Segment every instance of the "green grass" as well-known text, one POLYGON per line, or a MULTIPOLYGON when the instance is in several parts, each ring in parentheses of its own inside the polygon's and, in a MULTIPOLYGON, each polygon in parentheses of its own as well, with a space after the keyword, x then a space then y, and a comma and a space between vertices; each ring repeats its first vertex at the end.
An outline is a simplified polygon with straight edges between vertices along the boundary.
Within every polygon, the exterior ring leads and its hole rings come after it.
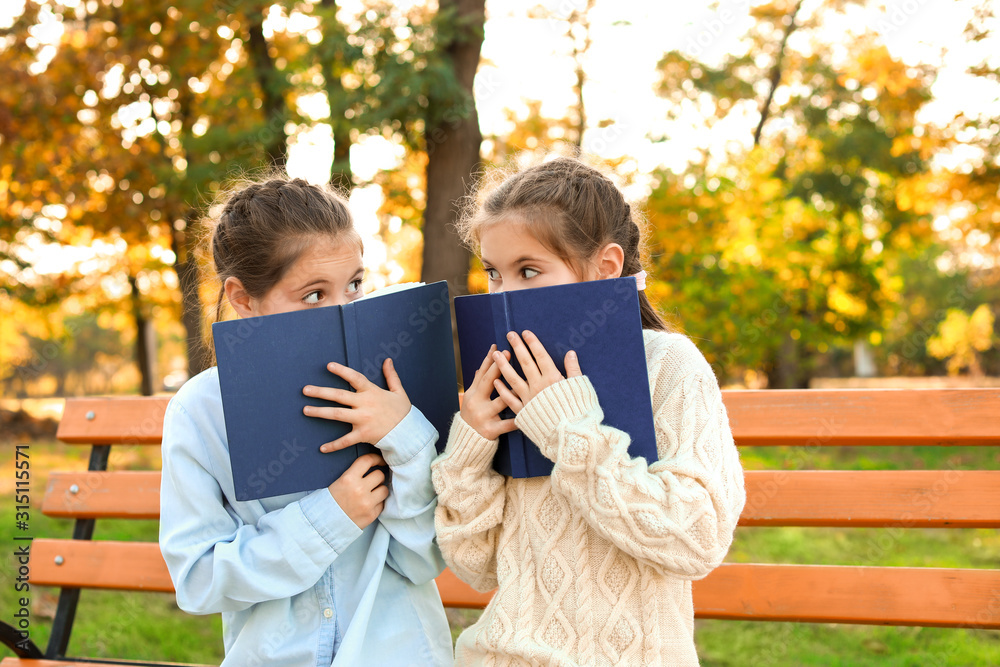
MULTIPOLYGON (((1000 632, 957 629, 697 620, 696 642, 703 667, 876 665, 925 667, 1000 664, 1000 632)), ((739 528, 728 558, 732 562, 792 563, 1000 568, 1000 533, 985 529, 767 528, 739 528)), ((71 655, 216 663, 222 659, 221 624, 218 616, 191 617, 177 609, 172 595, 83 591, 70 649, 71 655)), ((960 447, 830 448, 799 450, 788 448, 755 448, 741 452, 746 469, 1000 469, 1000 452, 993 448, 960 447)), ((86 453, 48 443, 32 444, 32 503, 40 503, 43 484, 49 468, 86 467, 86 453)), ((32 639, 44 649, 57 597, 53 591, 32 589, 32 639)), ((96 539, 156 540, 155 522, 99 521, 96 539)), ((0 606, 7 617, 17 606, 13 583, 15 563, 9 547, 0 560, 0 606)), ((45 518, 36 510, 32 512, 30 534, 37 536, 70 536, 72 522, 45 518)), ((111 463, 114 468, 147 468, 156 461, 144 448, 136 448, 111 463)), ((0 445, 0 491, 9 499, 13 476, 11 445, 0 445)), ((4 545, 14 545, 14 514, 10 502, 0 506, 0 539, 4 545)), ((478 611, 448 610, 454 637, 479 617, 478 611)), ((12 654, 0 647, 0 656, 12 654)))
MULTIPOLYGON (((85 590, 81 594, 68 652, 73 657, 102 657, 218 664, 223 658, 221 618, 217 615, 197 617, 186 614, 177 607, 172 594, 85 590)), ((5 499, 0 508, 0 540, 3 556, 0 560, 0 609, 4 610, 0 620, 11 624, 13 612, 19 608, 18 598, 24 595, 14 589, 17 565, 14 555, 15 535, 39 537, 71 537, 73 521, 46 517, 39 509, 49 469, 86 469, 88 448, 70 448, 50 442, 31 444, 29 451, 31 466, 31 513, 27 532, 16 529, 13 503, 14 449, 10 443, 0 443, 0 489, 5 499)), ((32 587, 30 591, 31 640, 44 651, 47 645, 58 596, 56 589, 32 587)), ((94 539, 138 541, 157 541, 157 525, 155 521, 102 520, 97 522, 94 539)), ((111 469, 148 469, 155 466, 159 448, 134 447, 111 457, 111 469)), ((0 657, 15 655, 10 650, 0 645, 0 657)))

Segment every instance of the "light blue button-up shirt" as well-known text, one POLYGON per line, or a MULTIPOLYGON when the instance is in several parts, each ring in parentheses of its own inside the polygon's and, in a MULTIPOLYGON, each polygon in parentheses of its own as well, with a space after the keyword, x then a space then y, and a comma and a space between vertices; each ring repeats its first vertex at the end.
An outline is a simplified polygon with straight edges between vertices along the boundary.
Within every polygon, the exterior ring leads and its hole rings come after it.
POLYGON ((222 613, 227 666, 451 665, 453 659, 449 626, 434 580, 445 566, 434 537, 435 494, 430 479, 430 463, 435 455, 436 431, 415 407, 378 445, 391 471, 390 494, 378 519, 362 531, 342 510, 327 489, 244 502, 235 500, 217 369, 212 368, 189 380, 169 403, 163 428, 160 546, 175 587, 178 606, 192 614, 222 613))

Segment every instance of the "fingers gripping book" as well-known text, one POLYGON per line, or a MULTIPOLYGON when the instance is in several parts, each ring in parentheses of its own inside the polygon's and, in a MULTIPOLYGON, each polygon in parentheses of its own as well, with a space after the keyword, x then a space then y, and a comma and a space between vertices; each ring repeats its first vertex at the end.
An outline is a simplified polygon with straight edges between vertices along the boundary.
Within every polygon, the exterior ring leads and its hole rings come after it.
MULTIPOLYGON (((591 381, 604 414, 603 423, 626 432, 630 437, 629 455, 643 458, 650 464, 658 459, 636 282, 634 276, 488 294, 455 297, 455 310, 464 385, 468 387, 491 345, 495 343, 501 351, 510 349, 505 336, 510 331, 521 333, 528 329, 537 336, 561 373, 565 374, 564 360, 566 352, 573 350, 577 353, 582 371, 591 381)), ((551 475, 553 462, 544 457, 536 445, 519 430, 500 436, 493 468, 502 474, 518 478, 551 475)), ((510 362, 523 375, 514 355, 510 362)), ((515 416, 508 409, 505 418, 515 416)))
POLYGON ((390 356, 408 397, 439 432, 438 448, 442 447, 453 415, 459 408, 448 285, 443 281, 427 285, 411 284, 382 291, 347 304, 214 323, 213 330, 236 499, 249 500, 323 488, 335 481, 361 454, 377 450, 370 444, 359 444, 340 451, 321 453, 319 447, 350 432, 351 424, 303 415, 305 405, 337 405, 302 395, 304 385, 351 389, 347 382, 327 370, 328 362, 338 362, 364 374, 372 383, 387 388, 381 365, 390 356))

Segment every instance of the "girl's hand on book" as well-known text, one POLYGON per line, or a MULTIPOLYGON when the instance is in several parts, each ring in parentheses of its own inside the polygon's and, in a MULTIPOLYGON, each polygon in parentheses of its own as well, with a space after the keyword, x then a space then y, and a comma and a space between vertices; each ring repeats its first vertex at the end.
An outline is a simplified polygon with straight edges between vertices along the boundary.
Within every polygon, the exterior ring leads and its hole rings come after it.
POLYGON ((566 378, 562 375, 538 338, 532 332, 525 330, 522 338, 515 332, 508 332, 507 338, 521 367, 524 377, 518 374, 507 358, 494 351, 493 358, 507 384, 497 378, 492 382, 498 394, 516 414, 533 398, 549 386, 570 377, 582 375, 576 353, 572 350, 566 353, 564 363, 567 373, 566 378))
POLYGON ((510 432, 517 429, 513 419, 501 419, 500 414, 508 405, 500 398, 491 399, 493 384, 500 376, 500 371, 493 358, 494 354, 499 354, 495 344, 490 349, 463 396, 460 413, 462 419, 482 436, 489 440, 494 440, 504 433, 510 432))
POLYGON ((357 458, 351 466, 334 482, 327 488, 343 512, 362 530, 379 517, 390 489, 384 485, 385 473, 375 466, 386 466, 384 459, 377 453, 367 453, 357 458))
POLYGON ((325 453, 340 450, 359 443, 376 444, 396 426, 410 411, 411 404, 390 359, 386 359, 382 366, 389 390, 384 390, 367 379, 363 374, 344 365, 332 362, 328 366, 328 370, 347 381, 355 391, 325 387, 307 386, 302 389, 304 395, 338 403, 346 407, 305 406, 303 412, 308 416, 345 422, 352 425, 352 430, 337 440, 323 444, 319 449, 325 453))

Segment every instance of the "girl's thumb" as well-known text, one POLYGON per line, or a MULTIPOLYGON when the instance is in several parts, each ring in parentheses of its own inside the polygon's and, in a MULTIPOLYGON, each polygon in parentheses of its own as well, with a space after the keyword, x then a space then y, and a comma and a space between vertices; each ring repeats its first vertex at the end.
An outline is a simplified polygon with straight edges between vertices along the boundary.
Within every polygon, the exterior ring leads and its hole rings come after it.
POLYGON ((574 351, 570 350, 566 355, 564 360, 564 364, 566 371, 566 377, 569 378, 582 375, 582 373, 577 355, 574 351))
POLYGON ((395 393, 405 393, 400 379, 394 367, 394 365, 391 359, 387 358, 383 365, 383 370, 388 390, 395 393))

